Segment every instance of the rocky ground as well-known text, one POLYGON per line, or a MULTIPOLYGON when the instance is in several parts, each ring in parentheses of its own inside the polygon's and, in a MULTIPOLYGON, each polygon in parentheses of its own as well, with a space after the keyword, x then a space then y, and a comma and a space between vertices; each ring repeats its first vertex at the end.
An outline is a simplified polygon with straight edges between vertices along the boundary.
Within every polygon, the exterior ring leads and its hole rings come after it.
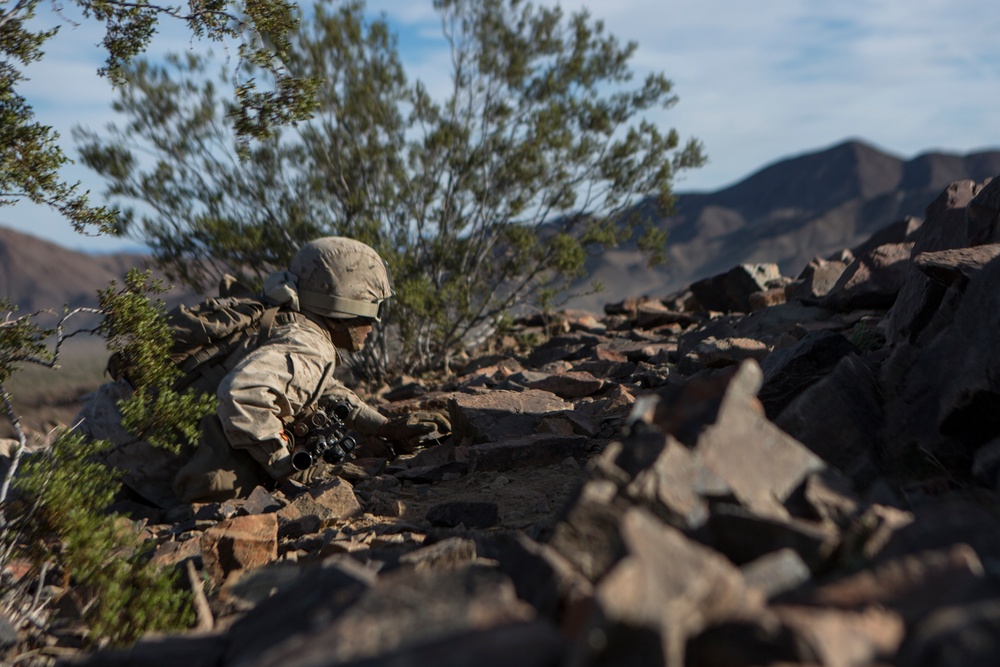
MULTIPOLYGON (((608 306, 603 317, 577 311, 521 323, 514 334, 440 384, 404 381, 374 399, 382 410, 446 409, 456 432, 444 442, 398 458, 369 456, 344 466, 342 478, 315 488, 257 489, 248 500, 159 510, 131 500, 119 504, 158 545, 153 559, 185 570, 198 602, 198 626, 180 636, 148 637, 127 651, 76 650, 83 629, 67 611, 48 619, 49 646, 29 655, 91 665, 301 667, 325 665, 714 666, 746 665, 901 666, 1000 664, 1000 525, 996 496, 1000 451, 1000 259, 1000 183, 999 179, 983 184, 956 182, 929 206, 924 223, 908 218, 880 232, 864 246, 815 261, 797 278, 781 277, 774 265, 741 265, 666 299, 636 299, 608 306)), ((10 661, 17 650, 13 628, 3 629, 10 661)))

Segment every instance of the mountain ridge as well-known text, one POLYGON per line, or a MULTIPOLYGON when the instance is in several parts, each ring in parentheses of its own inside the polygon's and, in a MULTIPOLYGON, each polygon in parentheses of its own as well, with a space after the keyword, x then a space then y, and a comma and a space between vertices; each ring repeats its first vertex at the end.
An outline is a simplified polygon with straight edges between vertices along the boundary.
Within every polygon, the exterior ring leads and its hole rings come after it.
MULTIPOLYGON (((907 160, 891 154, 861 139, 849 139, 829 147, 776 160, 735 183, 712 192, 678 192, 674 211, 665 217, 651 208, 651 201, 642 202, 658 226, 668 234, 667 261, 663 266, 647 267, 646 257, 633 247, 616 248, 590 258, 587 263, 588 276, 573 287, 575 292, 586 291, 593 280, 604 284, 604 291, 572 298, 567 306, 600 311, 604 304, 633 296, 669 294, 696 280, 723 272, 742 262, 776 262, 784 275, 796 276, 815 256, 827 256, 841 248, 857 246, 878 230, 908 216, 923 218, 925 206, 952 182, 969 179, 978 182, 1000 174, 1000 149, 975 151, 964 155, 930 150, 907 160)), ((119 281, 130 266, 147 266, 149 257, 138 253, 86 254, 0 225, 0 295, 9 296, 23 311, 96 304, 96 293, 114 279, 119 281)), ((187 295, 175 289, 173 299, 187 295)))
POLYGON ((842 248, 857 246, 879 229, 909 216, 923 218, 925 206, 952 182, 966 179, 979 182, 1000 174, 1000 150, 984 150, 962 155, 930 151, 907 160, 888 154, 866 142, 852 138, 828 148, 773 162, 738 182, 714 192, 678 193, 672 214, 654 217, 655 224, 668 234, 666 264, 648 268, 641 252, 627 246, 589 259, 587 266, 589 277, 575 285, 578 290, 593 279, 606 286, 603 292, 573 299, 571 306, 590 309, 636 295, 637 286, 646 295, 667 295, 696 280, 726 271, 736 264, 750 262, 776 262, 784 275, 796 276, 815 256, 824 257, 842 248))

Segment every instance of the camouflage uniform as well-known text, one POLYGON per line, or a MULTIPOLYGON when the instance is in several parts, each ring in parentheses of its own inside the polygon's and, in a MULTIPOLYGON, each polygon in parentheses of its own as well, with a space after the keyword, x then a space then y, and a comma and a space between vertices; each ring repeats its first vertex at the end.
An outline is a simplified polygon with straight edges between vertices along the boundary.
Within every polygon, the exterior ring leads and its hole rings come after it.
MULTIPOLYGON (((323 397, 345 400, 352 408, 347 425, 364 435, 400 438, 427 433, 448 425, 419 415, 390 422, 335 378, 332 372, 337 357, 336 334, 350 323, 380 321, 380 305, 392 295, 386 266, 372 248, 354 240, 330 237, 303 245, 287 271, 274 274, 265 282, 264 293, 269 303, 283 306, 265 340, 225 364, 230 369, 216 389, 220 404, 216 414, 204 418, 197 447, 174 458, 141 442, 118 447, 108 459, 125 471, 125 483, 153 502, 165 507, 177 501, 216 501, 247 494, 253 487, 292 475, 289 447, 282 432, 311 402, 323 397)), ((129 437, 120 426, 115 401, 127 394, 128 386, 119 382, 104 386, 84 409, 81 427, 92 436, 112 439, 117 445, 129 437)))
POLYGON ((282 436, 285 427, 301 413, 311 399, 321 396, 346 400, 352 407, 348 425, 364 435, 376 435, 388 420, 332 376, 336 350, 327 331, 314 322, 315 317, 299 314, 286 324, 276 326, 267 342, 250 352, 223 380, 216 394, 220 402, 217 414, 206 418, 202 424, 202 438, 194 455, 176 476, 174 485, 182 501, 217 500, 245 494, 257 485, 293 474, 287 442, 282 436))

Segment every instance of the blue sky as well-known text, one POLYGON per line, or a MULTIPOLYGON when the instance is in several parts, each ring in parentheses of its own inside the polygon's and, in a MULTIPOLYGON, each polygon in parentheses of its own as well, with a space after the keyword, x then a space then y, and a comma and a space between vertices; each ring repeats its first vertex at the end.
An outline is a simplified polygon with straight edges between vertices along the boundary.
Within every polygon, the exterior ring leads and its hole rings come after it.
MULTIPOLYGON (((648 117, 665 129, 675 127, 683 138, 696 137, 704 143, 709 165, 681 175, 676 184, 677 191, 714 190, 734 182, 779 159, 827 147, 849 138, 860 138, 903 159, 931 150, 963 153, 1000 146, 1000 12, 985 0, 841 0, 833 4, 808 0, 605 0, 591 1, 563 0, 560 4, 569 13, 586 7, 614 36, 639 43, 632 65, 637 74, 661 70, 673 81, 679 105, 648 117)), ((31 82, 23 89, 42 121, 58 130, 75 156, 70 131, 77 123, 97 130, 114 119, 110 107, 112 91, 96 72, 102 61, 99 30, 85 23, 77 27, 63 22, 59 35, 50 42, 45 59, 30 70, 31 82)), ((385 12, 398 32, 408 75, 435 90, 447 86, 447 55, 431 0, 368 0, 372 12, 385 12)), ((73 247, 93 251, 122 249, 133 242, 77 236, 56 214, 29 204, 0 209, 0 223, 73 247)), ((175 27, 165 26, 149 54, 204 48, 175 27)), ((86 169, 78 166, 66 170, 67 179, 80 180, 98 201, 104 184, 86 169)), ((44 22, 60 22, 42 6, 44 22)))

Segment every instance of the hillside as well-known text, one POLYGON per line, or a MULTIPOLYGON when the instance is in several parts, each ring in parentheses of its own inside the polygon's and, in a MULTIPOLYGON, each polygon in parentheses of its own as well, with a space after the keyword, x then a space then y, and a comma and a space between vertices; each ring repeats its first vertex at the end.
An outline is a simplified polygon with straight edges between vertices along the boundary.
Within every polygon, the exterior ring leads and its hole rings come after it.
MULTIPOLYGON (((620 248, 588 260, 589 275, 577 285, 582 289, 595 279, 605 285, 602 293, 576 298, 566 305, 600 312, 603 304, 641 295, 664 296, 700 278, 720 273, 741 262, 776 262, 784 275, 795 276, 812 260, 861 243, 876 230, 907 216, 923 219, 926 205, 951 182, 967 179, 979 182, 1000 172, 1000 150, 962 155, 929 152, 907 161, 885 153, 861 141, 849 141, 821 151, 781 159, 729 187, 710 193, 679 193, 674 213, 658 222, 668 233, 668 260, 662 267, 648 268, 643 255, 630 248, 620 248)), ((119 279, 130 266, 144 265, 145 258, 137 254, 87 255, 0 226, 0 295, 10 295, 23 311, 92 304, 97 290, 105 287, 111 278, 119 279)))
MULTIPOLYGON (((0 225, 0 295, 10 297, 22 314, 42 309, 60 309, 66 304, 69 308, 97 306, 97 291, 106 288, 113 279, 119 283, 130 268, 147 268, 149 259, 143 255, 122 253, 102 255, 93 255, 67 249, 59 245, 0 225)), ((179 297, 180 292, 171 294, 171 299, 179 297)))
POLYGON ((694 296, 609 303, 600 317, 578 311, 520 320, 514 330, 439 377, 405 378, 366 397, 386 416, 430 409, 448 414, 454 432, 402 453, 383 440, 366 438, 331 479, 307 487, 285 479, 237 500, 188 505, 154 493, 148 479, 123 478, 130 491, 112 506, 148 538, 151 562, 179 573, 178 584, 190 590, 197 622, 174 635, 151 633, 134 646, 113 650, 87 643, 89 591, 57 572, 46 574, 15 558, 2 573, 13 584, 0 614, 0 662, 48 665, 49 656, 83 667, 320 667, 325 665, 591 667, 614 665, 662 667, 941 667, 1000 664, 1000 357, 995 340, 1000 318, 1000 180, 954 182, 927 202, 927 217, 919 227, 880 229, 878 242, 849 261, 831 261, 805 277, 754 281, 778 268, 743 265, 691 285, 694 296), (752 303, 750 311, 725 308, 726 301, 752 303))
POLYGON ((709 193, 679 193, 674 214, 660 221, 660 226, 669 233, 667 261, 663 266, 648 269, 641 254, 629 248, 621 249, 591 259, 588 264, 590 275, 581 285, 595 279, 606 287, 602 293, 574 300, 568 305, 596 310, 604 303, 642 294, 662 297, 697 279, 720 273, 741 262, 776 262, 784 275, 796 276, 814 257, 825 257, 840 249, 857 246, 876 230, 907 216, 924 218, 925 208, 949 183, 967 178, 979 182, 1000 173, 1000 150, 963 155, 927 153, 906 161, 885 153, 861 141, 848 141, 825 150, 783 159, 722 190, 709 193))

